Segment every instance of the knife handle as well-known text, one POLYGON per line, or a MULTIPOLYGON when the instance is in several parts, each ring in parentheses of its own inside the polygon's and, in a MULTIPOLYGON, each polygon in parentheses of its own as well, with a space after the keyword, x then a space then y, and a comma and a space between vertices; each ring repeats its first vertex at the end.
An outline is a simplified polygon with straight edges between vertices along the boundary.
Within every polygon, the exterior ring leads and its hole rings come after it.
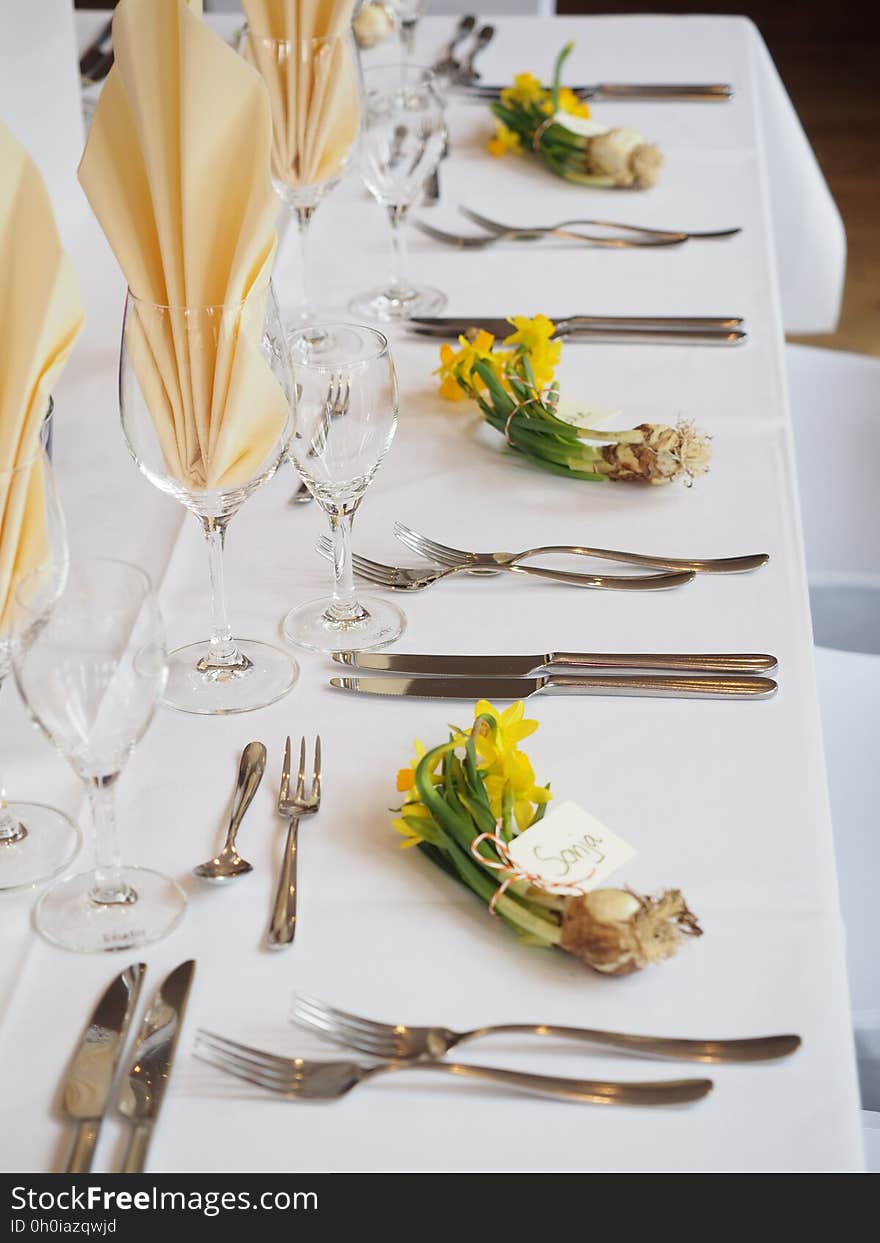
POLYGON ((120 1173, 143 1173, 152 1132, 152 1123, 136 1123, 131 1126, 128 1144, 120 1173))
POLYGON ((100 1128, 100 1120, 81 1120, 76 1125, 73 1143, 65 1171, 70 1174, 90 1173, 100 1128))
POLYGON ((757 674, 772 671, 777 665, 776 657, 769 654, 752 653, 710 654, 697 653, 693 654, 617 653, 593 654, 566 652, 550 653, 546 665, 568 670, 611 669, 621 672, 628 671, 737 674, 757 674))
POLYGON ((294 941, 297 913, 297 877, 298 817, 294 816, 290 821, 283 860, 267 940, 269 949, 282 949, 294 941))
POLYGON ((768 698, 776 692, 777 684, 774 680, 760 676, 725 677, 717 676, 634 676, 600 675, 592 678, 561 674, 540 679, 539 689, 561 694, 590 694, 606 696, 627 696, 702 699, 727 699, 768 698))
POLYGON ((617 99, 656 101, 675 101, 728 102, 733 98, 734 90, 730 84, 723 83, 701 84, 639 84, 599 83, 590 98, 606 101, 617 99))

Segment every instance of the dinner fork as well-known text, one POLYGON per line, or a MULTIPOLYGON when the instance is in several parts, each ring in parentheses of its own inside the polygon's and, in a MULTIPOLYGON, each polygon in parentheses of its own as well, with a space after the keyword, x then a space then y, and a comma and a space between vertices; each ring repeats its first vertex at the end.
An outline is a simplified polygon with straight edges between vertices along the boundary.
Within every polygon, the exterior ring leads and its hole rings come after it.
POLYGON ((318 812, 321 796, 321 736, 316 737, 310 790, 307 795, 305 788, 306 746, 305 736, 301 740, 298 775, 294 793, 290 794, 291 742, 287 736, 281 782, 277 805, 278 814, 290 821, 272 916, 267 938, 268 948, 279 949, 291 943, 295 935, 297 912, 297 852, 299 819, 318 812))
MULTIPOLYGON (((342 417, 348 412, 351 394, 350 381, 339 376, 334 376, 330 382, 320 428, 317 434, 326 439, 331 419, 342 417)), ((314 498, 301 478, 298 486, 290 498, 289 505, 308 504, 314 498)), ((314 456, 317 450, 313 447, 309 452, 309 456, 314 456)))
POLYGON ((440 1061, 382 1061, 367 1065, 349 1061, 323 1061, 281 1057, 239 1043, 200 1029, 195 1050, 196 1057, 239 1079, 256 1084, 290 1099, 337 1100, 361 1083, 382 1073, 407 1070, 434 1071, 459 1077, 483 1080, 529 1093, 583 1103, 649 1105, 681 1104, 699 1100, 712 1090, 713 1082, 709 1079, 689 1079, 637 1082, 583 1080, 519 1072, 505 1069, 440 1061))
POLYGON ((517 553, 475 553, 451 547, 429 539, 399 522, 394 522, 394 532, 397 538, 414 552, 446 567, 481 569, 485 572, 497 568, 524 568, 519 563, 536 555, 555 554, 583 556, 615 561, 653 569, 697 573, 732 573, 752 571, 769 562, 769 554, 763 553, 735 557, 690 559, 670 558, 598 548, 568 545, 540 546, 517 553))
MULTIPOLYGON (((463 573, 485 574, 501 570, 542 578, 584 588, 638 591, 670 589, 690 583, 695 576, 694 571, 621 576, 576 574, 542 567, 523 566, 513 562, 493 564, 490 570, 475 565, 463 564, 440 567, 435 565, 415 568, 391 566, 353 554, 352 563, 356 574, 365 580, 392 590, 415 591, 422 590, 451 575, 463 573)), ((315 550, 328 559, 332 559, 332 545, 327 537, 320 537, 315 550)))
POLYGON ((667 230, 594 219, 568 219, 544 226, 517 226, 502 224, 460 205, 458 211, 467 218, 491 232, 517 235, 522 240, 530 240, 545 234, 567 229, 576 226, 596 227, 619 230, 625 232, 686 240, 691 239, 720 239, 734 236, 743 231, 740 227, 721 230, 699 231, 667 230))
POLYGON ((296 1023, 346 1047, 377 1057, 409 1061, 439 1059, 459 1044, 494 1034, 531 1035, 558 1037, 611 1048, 634 1054, 706 1062, 751 1062, 777 1059, 792 1053, 801 1045, 800 1037, 793 1035, 714 1040, 644 1036, 548 1024, 494 1024, 464 1031, 456 1031, 442 1026, 414 1027, 381 1023, 340 1010, 312 997, 300 994, 294 997, 293 1018, 296 1023))
POLYGON ((559 229, 546 229, 542 233, 532 230, 527 232, 517 229, 509 229, 479 236, 454 234, 437 228, 423 221, 415 220, 414 225, 421 233, 435 240, 464 249, 484 249, 505 241, 536 240, 545 236, 554 236, 595 246, 620 249, 627 248, 652 248, 679 245, 688 240, 686 234, 669 234, 638 241, 631 239, 604 237, 559 229))

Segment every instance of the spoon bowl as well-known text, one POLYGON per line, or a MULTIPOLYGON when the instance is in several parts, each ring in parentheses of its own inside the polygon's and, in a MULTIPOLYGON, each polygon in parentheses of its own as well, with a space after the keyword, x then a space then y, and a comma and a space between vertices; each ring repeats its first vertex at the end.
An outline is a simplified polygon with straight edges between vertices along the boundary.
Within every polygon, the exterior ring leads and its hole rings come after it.
POLYGON ((265 768, 267 753, 263 743, 255 741, 249 743, 242 753, 236 790, 226 840, 222 849, 215 857, 193 868, 194 875, 213 883, 224 883, 253 871, 253 866, 238 853, 236 842, 236 836, 242 820, 260 784, 265 768))

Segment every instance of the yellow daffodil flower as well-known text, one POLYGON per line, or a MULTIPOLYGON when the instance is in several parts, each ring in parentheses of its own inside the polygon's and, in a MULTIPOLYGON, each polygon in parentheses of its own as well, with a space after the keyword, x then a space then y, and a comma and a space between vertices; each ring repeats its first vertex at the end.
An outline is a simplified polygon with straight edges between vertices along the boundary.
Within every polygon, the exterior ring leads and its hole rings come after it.
POLYGON ((543 314, 532 318, 517 316, 508 319, 515 331, 504 340, 503 345, 511 347, 517 347, 528 357, 538 386, 543 387, 552 381, 561 356, 562 342, 550 340, 555 330, 555 324, 543 314))
POLYGON ((420 833, 412 821, 431 821, 430 813, 426 807, 419 803, 413 803, 406 806, 406 820, 402 817, 395 819, 392 823, 393 828, 400 834, 403 839, 398 844, 402 850, 416 846, 428 838, 420 833))
POLYGON ((521 140, 519 134, 498 120, 496 124, 496 130, 494 135, 487 144, 487 150, 493 157, 498 158, 509 152, 515 154, 521 154, 522 150, 521 140))
POLYGON ((458 382, 462 380, 474 390, 479 391, 485 388, 483 381, 474 372, 474 365, 480 361, 488 362, 499 377, 503 374, 503 360, 492 353, 495 340, 493 334, 480 330, 471 342, 463 335, 458 337, 459 349, 455 350, 449 343, 442 345, 440 351, 441 366, 433 373, 440 376, 439 395, 448 400, 459 401, 467 395, 458 382))
POLYGON ((490 770, 484 781, 492 812, 497 818, 501 818, 505 795, 512 797, 514 819, 520 831, 524 831, 533 822, 537 807, 547 803, 551 797, 550 791, 536 785, 534 771, 528 758, 522 751, 515 751, 506 757, 503 771, 490 770))
POLYGON ((562 86, 559 91, 559 109, 564 112, 587 119, 590 115, 590 110, 588 104, 580 99, 571 88, 562 86))
POLYGON ((540 80, 530 73, 515 74, 513 86, 502 89, 500 96, 501 102, 508 106, 512 104, 522 104, 541 103, 547 92, 540 80))
POLYGON ((516 750, 516 744, 536 731, 539 723, 535 720, 524 719, 525 707, 524 701, 519 701, 500 711, 487 700, 481 700, 475 705, 474 714, 475 721, 482 716, 491 716, 495 722, 495 730, 482 729, 478 731, 475 740, 475 748, 481 760, 487 768, 506 752, 516 750))

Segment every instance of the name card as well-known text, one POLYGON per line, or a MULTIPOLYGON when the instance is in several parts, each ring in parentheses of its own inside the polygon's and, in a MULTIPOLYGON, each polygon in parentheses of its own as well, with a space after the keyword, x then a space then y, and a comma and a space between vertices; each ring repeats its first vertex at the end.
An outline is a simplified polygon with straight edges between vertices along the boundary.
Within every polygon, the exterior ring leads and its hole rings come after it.
POLYGON ((534 883, 545 883, 554 893, 577 894, 597 888, 612 874, 637 855, 635 849, 574 802, 568 801, 548 812, 543 819, 508 843, 508 851, 512 859, 522 870, 539 879, 534 883))

